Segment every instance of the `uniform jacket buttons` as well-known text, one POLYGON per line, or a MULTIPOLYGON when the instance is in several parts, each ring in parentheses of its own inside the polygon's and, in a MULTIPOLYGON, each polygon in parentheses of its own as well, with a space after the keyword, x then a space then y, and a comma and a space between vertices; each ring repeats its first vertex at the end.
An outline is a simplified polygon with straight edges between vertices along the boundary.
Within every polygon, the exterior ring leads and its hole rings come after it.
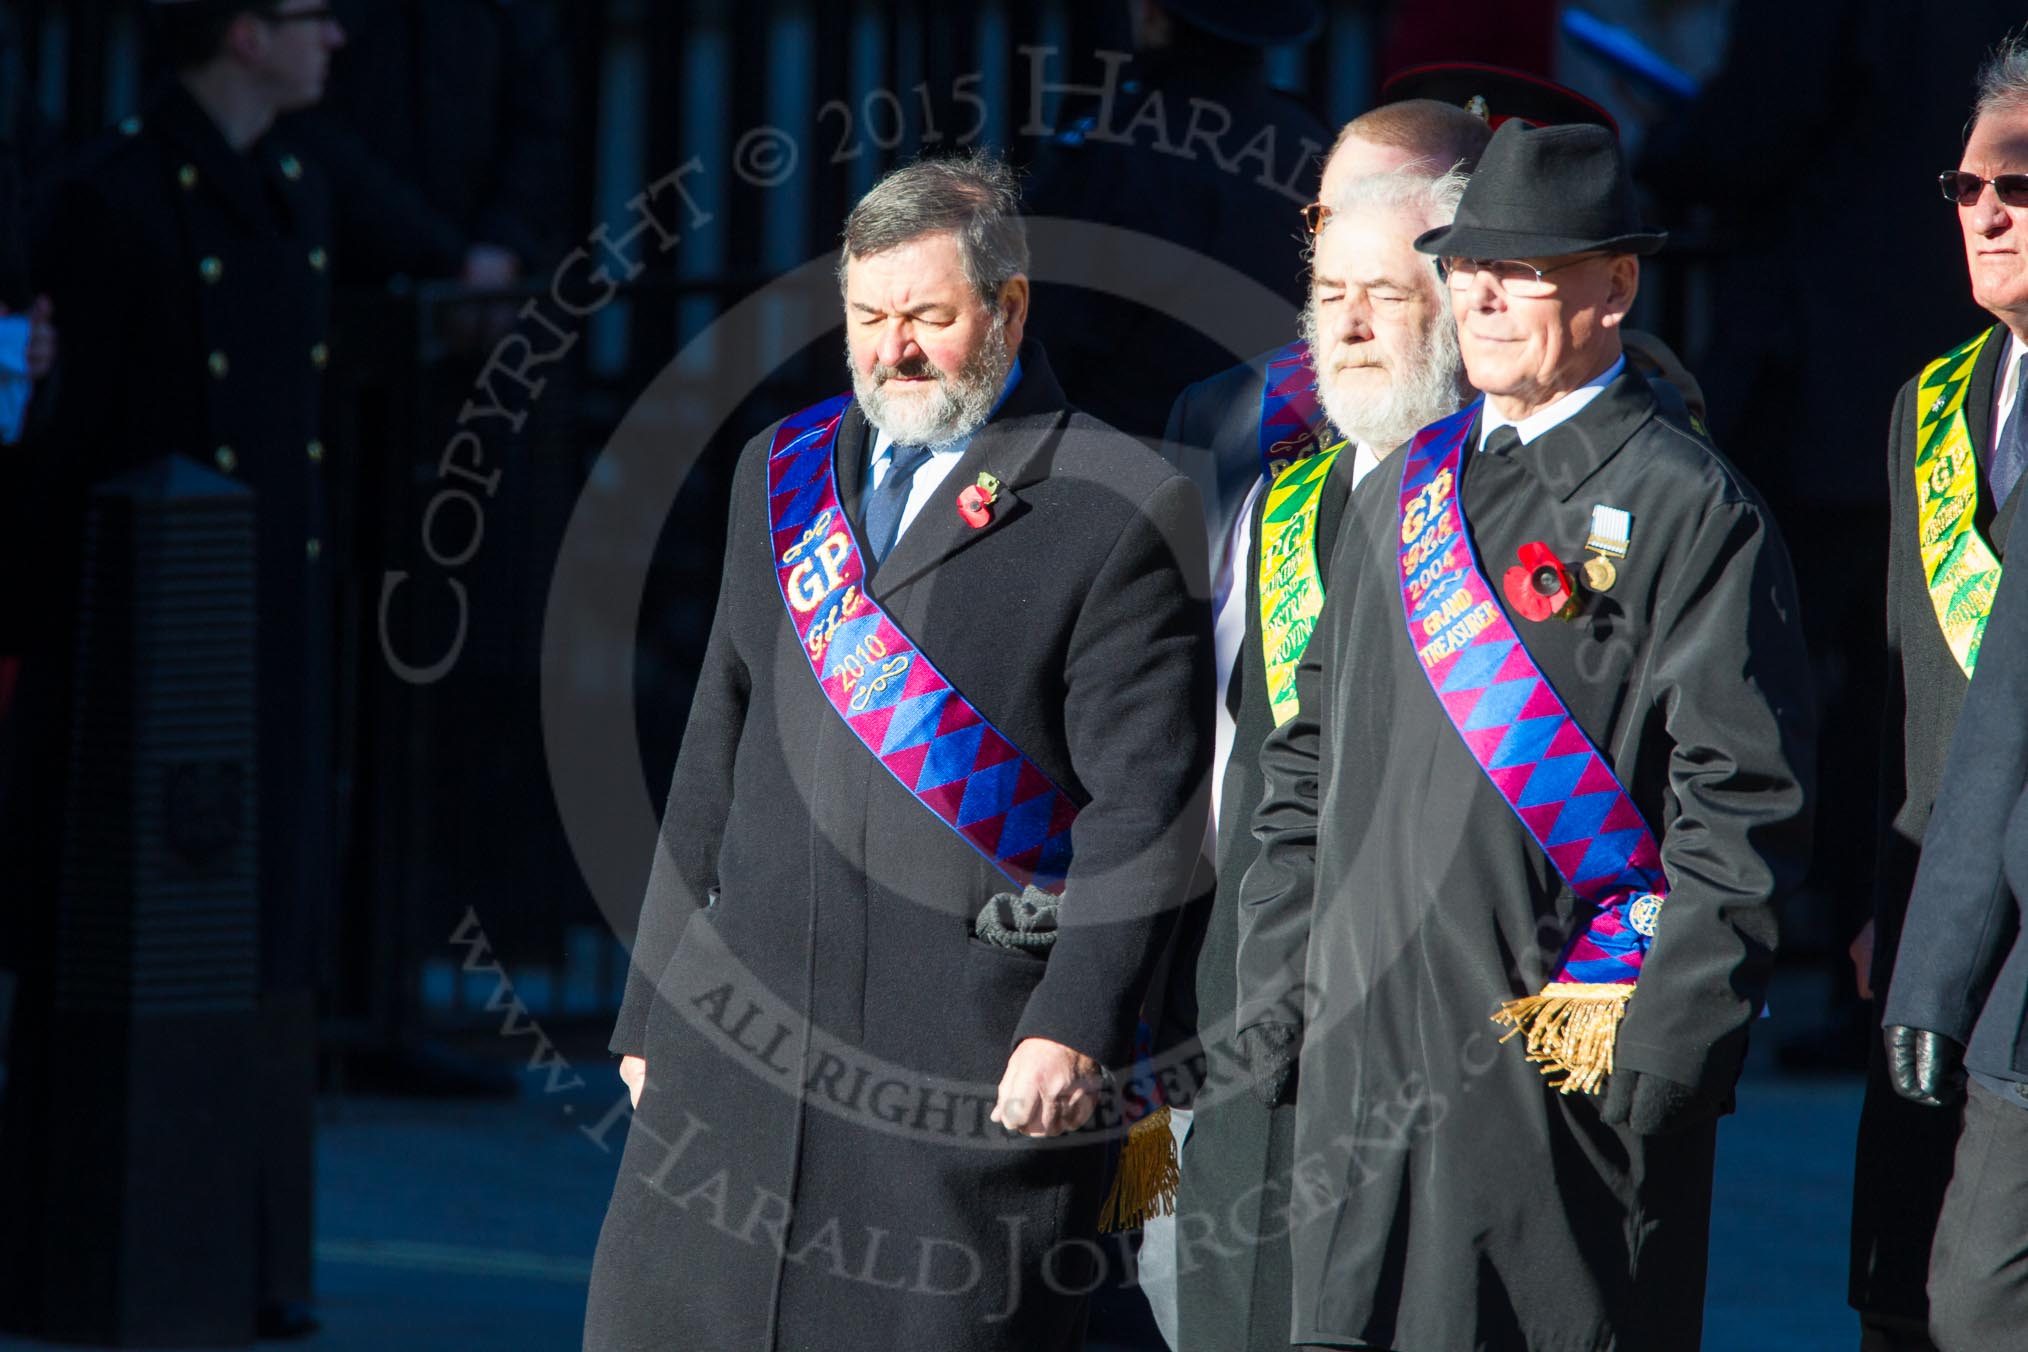
POLYGON ((315 439, 308 442, 306 449, 309 460, 313 462, 320 462, 324 459, 325 448, 321 440, 315 439))
POLYGON ((300 161, 292 154, 286 154, 279 160, 279 167, 282 174, 291 181, 299 180, 302 175, 302 167, 300 161))
POLYGON ((215 450, 214 457, 219 469, 228 474, 234 473, 238 463, 235 451, 228 445, 221 445, 215 450))
POLYGON ((306 557, 313 561, 318 559, 321 554, 321 541, 315 537, 309 537, 306 542, 306 557))
POLYGON ((319 342, 310 349, 310 359, 313 365, 320 368, 324 367, 328 363, 329 351, 327 344, 319 342))
POLYGON ((195 188, 199 181, 199 175, 195 165, 185 164, 178 169, 177 179, 180 186, 187 191, 195 188))
POLYGON ((223 379, 229 373, 229 361, 226 354, 222 351, 214 351, 207 357, 207 367, 214 378, 223 379))
POLYGON ((223 271, 222 260, 215 256, 207 256, 201 260, 199 266, 200 274, 207 283, 216 283, 221 279, 223 271))
POLYGON ((316 271, 321 272, 325 270, 328 264, 328 256, 326 250, 321 247, 313 247, 308 254, 308 261, 311 268, 316 271))

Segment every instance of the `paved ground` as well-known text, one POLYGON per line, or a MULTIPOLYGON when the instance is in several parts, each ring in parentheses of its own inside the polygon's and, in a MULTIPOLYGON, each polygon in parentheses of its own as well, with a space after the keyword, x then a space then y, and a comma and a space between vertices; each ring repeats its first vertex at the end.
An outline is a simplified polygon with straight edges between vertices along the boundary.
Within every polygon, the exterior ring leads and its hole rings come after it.
MULTIPOLYGON (((479 1348, 492 1352, 556 1352, 577 1347, 586 1276, 621 1137, 616 1123, 597 1141, 599 1121, 620 1094, 617 1078, 596 1064, 584 1089, 549 1093, 543 1076, 531 1077, 519 1103, 454 1103, 355 1098, 330 1102, 320 1136, 318 1277, 324 1332, 299 1346, 319 1352, 387 1352, 479 1348)), ((1722 1130, 1705 1348, 1718 1352, 1845 1352, 1855 1344, 1852 1318, 1843 1306, 1846 1223, 1852 1131, 1860 1090, 1851 1079, 1783 1079, 1755 1074, 1741 1088, 1740 1111, 1722 1130)), ((25 1350, 30 1344, 0 1340, 0 1347, 25 1350)))

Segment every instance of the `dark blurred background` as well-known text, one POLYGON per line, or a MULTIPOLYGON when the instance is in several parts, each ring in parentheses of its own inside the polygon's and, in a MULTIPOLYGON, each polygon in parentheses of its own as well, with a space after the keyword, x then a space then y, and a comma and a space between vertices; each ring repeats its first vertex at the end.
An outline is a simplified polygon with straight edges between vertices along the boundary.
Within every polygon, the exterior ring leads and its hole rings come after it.
MULTIPOLYGON (((990 145, 1029 170, 1033 210, 1113 222, 1219 256, 1209 219, 1239 215, 1260 242, 1227 259, 1291 303, 1302 298, 1296 207, 1314 194, 1317 138, 1368 107, 1386 74, 1425 61, 1469 58, 1553 75, 1612 108, 1673 247, 1647 266, 1638 323, 1673 344, 1704 384, 1717 440, 1772 501, 1798 563, 1827 724, 1817 872, 1788 912, 1782 963, 1806 977, 1770 1034, 1793 1069, 1856 1069, 1868 1031, 1843 950, 1867 915, 1877 808, 1887 416, 1898 383, 1985 321, 1969 303, 1953 216, 1929 180, 1955 161, 1976 59, 2012 18, 2002 6, 1810 0, 1780 6, 1701 0, 1333 2, 1314 42, 1262 49, 1198 37, 1138 55, 1129 3, 759 4, 715 0, 332 0, 345 34, 320 107, 288 115, 277 130, 333 184, 329 357, 321 415, 331 612, 329 717, 306 729, 327 751, 331 885, 307 920, 322 1093, 510 1094, 527 1044, 503 1038, 498 975, 469 969, 471 916, 544 1036, 595 1065, 624 981, 625 951, 571 856, 553 799, 539 716, 541 629, 564 528, 581 496, 628 492, 600 473, 599 452, 655 379, 661 434, 696 465, 652 547, 635 643, 568 663, 573 699, 636 709, 640 771, 657 800, 670 774, 717 587, 725 493, 738 447, 767 422, 842 385, 829 343, 782 355, 696 340, 747 295, 834 247, 845 210, 884 169, 919 154, 990 145), (1687 98, 1630 75, 1558 29, 1568 7, 1626 28, 1702 86, 1687 98), (1232 114, 1217 149, 1191 156, 1096 144, 1094 120, 1120 126, 1163 91, 1170 142, 1187 144, 1193 97, 1232 114), (464 427, 483 434, 484 471, 500 475, 476 523, 435 518, 444 458, 464 427), (585 295, 587 267, 627 258, 613 301, 574 317, 545 302, 554 289, 585 295), (721 426, 699 411, 757 361, 769 373, 721 426), (641 237, 637 196, 660 185, 655 212, 680 241, 641 237), (1239 156, 1262 126, 1278 132, 1263 159, 1239 156), (445 580, 464 586, 463 635, 445 580)), ((143 5, 17 0, 1 6, 2 296, 19 313, 38 295, 53 185, 145 102, 162 69, 143 5)), ((1176 389, 1243 356, 1073 288, 1041 290, 1035 320, 1074 399, 1149 434, 1176 389)), ((0 448, 15 467, 81 454, 62 439, 65 364, 94 350, 58 308, 55 378, 38 382, 21 443, 0 448)), ((55 896, 11 885, 0 905, 0 1027, 37 964, 55 896)), ((43 789, 19 706, 0 714, 7 813, 26 814, 43 789)), ((780 334, 828 321, 836 295, 820 285, 772 301, 780 334)), ((0 704, 36 657, 0 633, 0 704)), ((31 550, 0 584, 30 596, 42 580, 31 550)), ((621 878, 645 879, 645 858, 603 862, 621 878)), ((47 527, 7 517, 22 540, 47 527)))

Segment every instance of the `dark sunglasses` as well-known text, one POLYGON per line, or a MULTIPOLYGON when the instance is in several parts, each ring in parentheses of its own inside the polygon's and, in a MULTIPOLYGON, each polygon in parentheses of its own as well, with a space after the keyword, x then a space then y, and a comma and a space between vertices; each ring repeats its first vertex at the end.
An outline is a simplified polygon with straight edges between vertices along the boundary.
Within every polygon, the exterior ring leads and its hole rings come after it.
POLYGON ((1992 184, 2001 203, 2010 207, 2028 207, 2028 174, 2010 173, 1987 179, 1966 171, 1944 171, 1939 175, 1938 182, 1944 197, 1960 207, 1969 207, 1976 204, 1988 183, 1992 184))

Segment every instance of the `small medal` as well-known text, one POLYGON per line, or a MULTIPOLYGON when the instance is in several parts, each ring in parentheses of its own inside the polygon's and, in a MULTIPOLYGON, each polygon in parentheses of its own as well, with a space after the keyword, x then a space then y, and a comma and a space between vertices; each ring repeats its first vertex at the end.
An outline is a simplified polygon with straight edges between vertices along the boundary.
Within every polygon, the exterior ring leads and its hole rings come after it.
POLYGON ((1631 514, 1624 509, 1594 504, 1586 546, 1595 556, 1584 564, 1584 573, 1588 587, 1595 592, 1607 592, 1616 582, 1618 576, 1612 560, 1626 558, 1630 544, 1631 514))

